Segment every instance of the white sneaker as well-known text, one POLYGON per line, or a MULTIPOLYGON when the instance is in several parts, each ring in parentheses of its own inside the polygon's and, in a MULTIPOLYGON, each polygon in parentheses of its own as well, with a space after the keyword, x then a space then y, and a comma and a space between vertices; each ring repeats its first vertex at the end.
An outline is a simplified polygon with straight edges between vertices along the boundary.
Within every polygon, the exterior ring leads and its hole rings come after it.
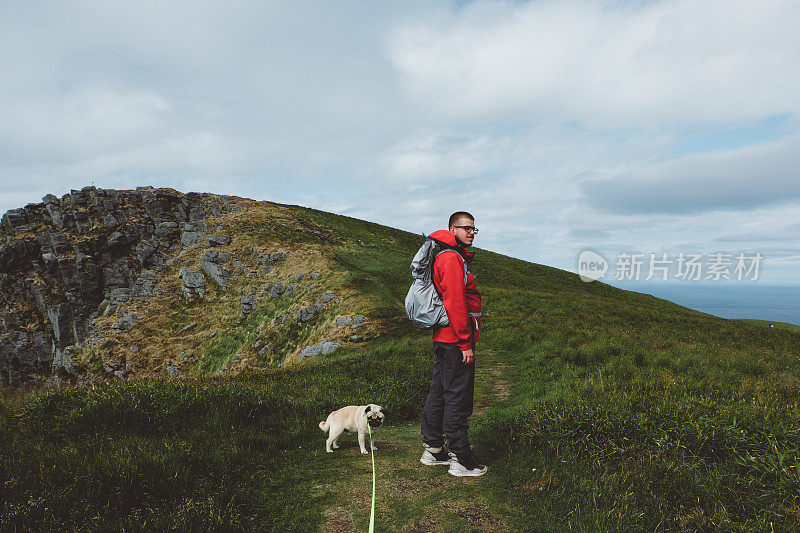
POLYGON ((476 477, 484 475, 488 469, 485 465, 478 464, 473 461, 469 464, 464 465, 459 462, 457 458, 452 458, 448 472, 450 474, 459 477, 476 477))
POLYGON ((426 465, 447 465, 451 464, 451 460, 454 460, 455 454, 451 452, 445 452, 443 449, 436 453, 432 453, 427 445, 419 461, 426 465))

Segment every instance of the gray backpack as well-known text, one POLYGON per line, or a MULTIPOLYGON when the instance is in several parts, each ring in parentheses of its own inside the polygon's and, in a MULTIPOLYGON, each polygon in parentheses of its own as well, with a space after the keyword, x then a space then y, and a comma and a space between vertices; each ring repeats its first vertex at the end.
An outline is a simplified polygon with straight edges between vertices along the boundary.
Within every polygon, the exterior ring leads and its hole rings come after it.
POLYGON ((426 240, 415 255, 410 267, 414 280, 407 294, 405 301, 406 313, 416 327, 422 329, 427 329, 439 326, 448 326, 449 322, 440 294, 434 284, 433 279, 433 264, 436 258, 443 253, 452 252, 458 254, 464 265, 464 283, 467 284, 468 271, 466 263, 458 252, 450 247, 435 254, 436 241, 426 236, 426 240))

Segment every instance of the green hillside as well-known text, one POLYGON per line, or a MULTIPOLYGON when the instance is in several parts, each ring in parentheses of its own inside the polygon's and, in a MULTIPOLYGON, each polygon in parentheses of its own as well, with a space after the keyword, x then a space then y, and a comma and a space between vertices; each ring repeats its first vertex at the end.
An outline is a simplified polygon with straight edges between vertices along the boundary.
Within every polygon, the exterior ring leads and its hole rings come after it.
POLYGON ((484 298, 482 338, 476 351, 478 388, 470 432, 477 457, 490 466, 486 477, 463 480, 417 462, 422 450, 417 431, 432 361, 429 335, 411 327, 401 304, 410 282, 408 265, 422 236, 341 216, 298 207, 276 206, 283 222, 309 231, 280 233, 285 226, 243 220, 233 244, 246 245, 266 228, 272 243, 280 239, 304 261, 285 267, 324 272, 324 287, 343 298, 336 313, 363 313, 370 325, 364 341, 348 343, 334 353, 296 361, 300 346, 321 340, 336 315, 331 311, 314 327, 298 325, 269 339, 285 351, 269 351, 259 360, 251 347, 263 323, 303 302, 263 303, 240 323, 228 320, 239 312, 220 292, 206 308, 180 306, 167 298, 154 302, 146 331, 130 330, 131 339, 82 354, 85 365, 100 365, 125 343, 136 342, 156 370, 190 342, 199 359, 182 380, 142 371, 143 379, 53 390, 3 389, 0 411, 0 530, 62 531, 67 530, 363 531, 369 513, 370 461, 359 454, 352 438, 338 452, 326 455, 318 422, 344 404, 378 403, 387 410, 389 422, 376 439, 378 470, 377 526, 379 531, 552 530, 788 530, 800 528, 800 331, 716 318, 649 296, 582 281, 574 274, 478 249, 472 269, 484 298), (179 339, 176 332, 188 322, 203 332, 216 326, 220 336, 179 339), (251 364, 219 375, 240 351, 251 364))
POLYGON ((790 324, 792 323, 779 322, 762 320, 754 319, 735 319, 742 322, 751 324, 758 325, 765 327, 772 327, 796 332, 800 331, 800 325, 790 324))

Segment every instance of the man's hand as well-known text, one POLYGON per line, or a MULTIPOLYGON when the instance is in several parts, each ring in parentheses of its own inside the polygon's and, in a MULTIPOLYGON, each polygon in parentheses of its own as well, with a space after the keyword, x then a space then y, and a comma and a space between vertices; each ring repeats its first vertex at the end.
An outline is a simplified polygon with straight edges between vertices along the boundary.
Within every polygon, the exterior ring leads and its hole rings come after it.
POLYGON ((473 349, 469 349, 467 350, 462 350, 462 357, 463 355, 462 362, 465 364, 469 364, 473 362, 474 358, 474 354, 473 349))

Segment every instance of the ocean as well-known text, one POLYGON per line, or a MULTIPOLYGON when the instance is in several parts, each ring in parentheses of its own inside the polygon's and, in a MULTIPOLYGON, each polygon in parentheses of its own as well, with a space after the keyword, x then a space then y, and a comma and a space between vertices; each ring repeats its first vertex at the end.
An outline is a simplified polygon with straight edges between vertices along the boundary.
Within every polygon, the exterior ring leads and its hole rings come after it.
POLYGON ((743 283, 707 283, 671 282, 661 283, 612 281, 611 285, 627 290, 644 293, 668 300, 683 306, 723 318, 748 318, 790 323, 800 325, 800 286, 774 285, 763 285, 757 282, 743 283))

